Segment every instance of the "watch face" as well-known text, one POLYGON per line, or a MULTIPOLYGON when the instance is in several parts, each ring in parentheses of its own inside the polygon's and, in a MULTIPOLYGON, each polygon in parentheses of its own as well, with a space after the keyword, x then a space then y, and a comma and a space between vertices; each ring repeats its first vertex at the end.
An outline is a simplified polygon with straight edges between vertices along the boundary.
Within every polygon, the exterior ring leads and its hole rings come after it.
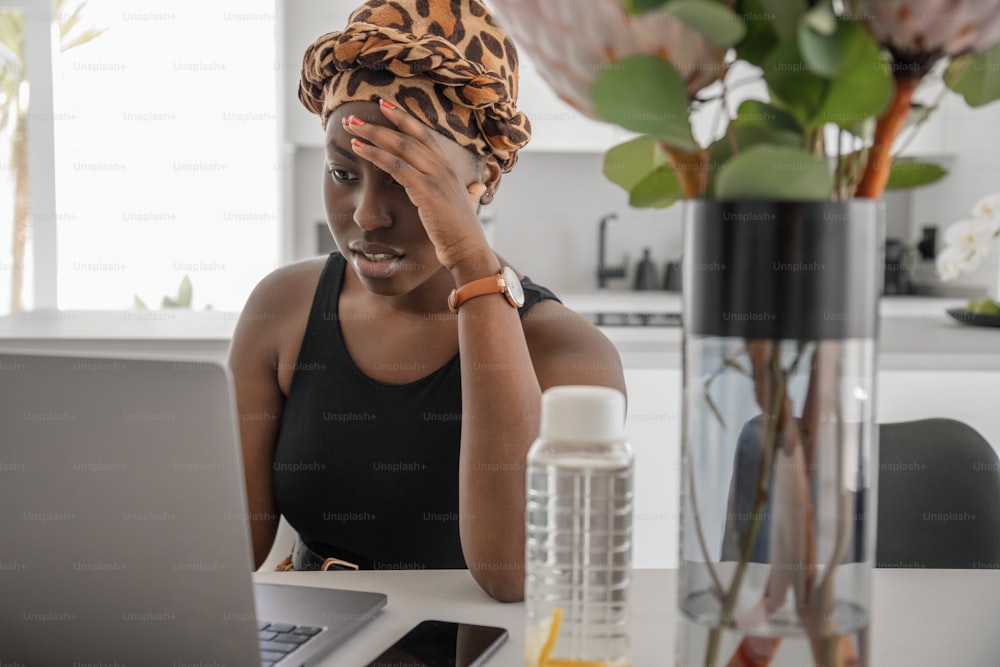
POLYGON ((524 293, 521 283, 513 269, 510 267, 504 267, 503 272, 504 279, 507 286, 507 296, 519 307, 524 304, 524 293))

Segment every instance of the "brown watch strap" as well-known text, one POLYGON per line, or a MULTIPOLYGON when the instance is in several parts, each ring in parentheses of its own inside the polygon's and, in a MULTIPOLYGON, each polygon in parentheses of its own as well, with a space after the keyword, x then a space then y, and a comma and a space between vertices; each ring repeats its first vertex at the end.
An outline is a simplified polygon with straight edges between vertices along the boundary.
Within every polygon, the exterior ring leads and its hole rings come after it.
POLYGON ((448 298, 448 304, 449 308, 452 313, 457 313, 460 305, 471 298, 495 293, 499 294, 504 292, 506 285, 503 278, 503 269, 497 274, 474 280, 458 288, 452 290, 448 298))

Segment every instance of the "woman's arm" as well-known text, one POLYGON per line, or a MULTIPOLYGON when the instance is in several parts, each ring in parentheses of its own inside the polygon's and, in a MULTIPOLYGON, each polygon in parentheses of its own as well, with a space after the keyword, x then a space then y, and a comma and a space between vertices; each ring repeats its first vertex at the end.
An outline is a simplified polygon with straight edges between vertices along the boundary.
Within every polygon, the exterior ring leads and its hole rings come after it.
POLYGON ((301 294, 312 295, 308 285, 316 286, 310 276, 315 271, 303 271, 305 262, 279 269, 265 277, 250 295, 237 323, 229 350, 229 365, 236 389, 236 408, 239 415, 240 439, 242 444, 254 568, 259 568, 270 552, 277 532, 279 515, 274 499, 273 476, 274 455, 285 399, 279 369, 287 367, 282 362, 282 356, 297 355, 303 329, 301 294))
MULTIPOLYGON (((501 601, 517 601, 523 598, 524 554, 525 460, 527 452, 537 435, 542 386, 536 374, 517 310, 500 294, 474 298, 462 304, 458 314, 462 385, 462 439, 459 472, 459 526, 464 555, 471 574, 490 595, 501 601)), ((500 264, 494 255, 470 263, 469 270, 457 272, 456 284, 461 285, 499 270, 500 264)))
POLYGON ((523 599, 525 538, 524 529, 526 493, 525 482, 527 453, 538 434, 541 392, 552 386, 568 384, 595 384, 626 390, 618 352, 596 328, 554 300, 537 303, 527 314, 522 325, 515 310, 500 296, 475 298, 462 305, 459 318, 463 400, 462 451, 460 466, 460 526, 463 548, 470 571, 479 584, 498 601, 517 601, 523 599))

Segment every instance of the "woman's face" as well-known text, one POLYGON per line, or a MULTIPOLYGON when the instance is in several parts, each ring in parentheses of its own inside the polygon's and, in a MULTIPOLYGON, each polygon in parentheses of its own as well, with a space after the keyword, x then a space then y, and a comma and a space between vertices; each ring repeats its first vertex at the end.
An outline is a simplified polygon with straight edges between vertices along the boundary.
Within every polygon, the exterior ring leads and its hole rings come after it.
MULTIPOLYGON (((424 283, 442 269, 416 209, 401 186, 389 175, 356 154, 351 147, 351 136, 343 128, 341 120, 353 114, 367 122, 392 128, 375 102, 349 102, 338 107, 327 121, 323 192, 328 225, 338 248, 354 269, 368 291, 385 296, 397 296, 408 293, 424 283)), ((465 186, 481 179, 473 154, 447 137, 435 135, 465 186)))

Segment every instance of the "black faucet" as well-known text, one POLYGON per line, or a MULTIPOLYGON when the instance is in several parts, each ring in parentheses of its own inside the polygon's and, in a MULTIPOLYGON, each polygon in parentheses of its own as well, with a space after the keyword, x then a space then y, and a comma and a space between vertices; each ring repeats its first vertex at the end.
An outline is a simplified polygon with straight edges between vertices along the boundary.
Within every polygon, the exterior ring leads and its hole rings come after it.
POLYGON ((607 280, 613 278, 623 278, 626 273, 626 268, 624 263, 619 265, 608 265, 605 260, 606 248, 606 231, 609 224, 617 220, 617 214, 611 213, 602 218, 599 222, 597 284, 599 289, 607 288, 607 280))

